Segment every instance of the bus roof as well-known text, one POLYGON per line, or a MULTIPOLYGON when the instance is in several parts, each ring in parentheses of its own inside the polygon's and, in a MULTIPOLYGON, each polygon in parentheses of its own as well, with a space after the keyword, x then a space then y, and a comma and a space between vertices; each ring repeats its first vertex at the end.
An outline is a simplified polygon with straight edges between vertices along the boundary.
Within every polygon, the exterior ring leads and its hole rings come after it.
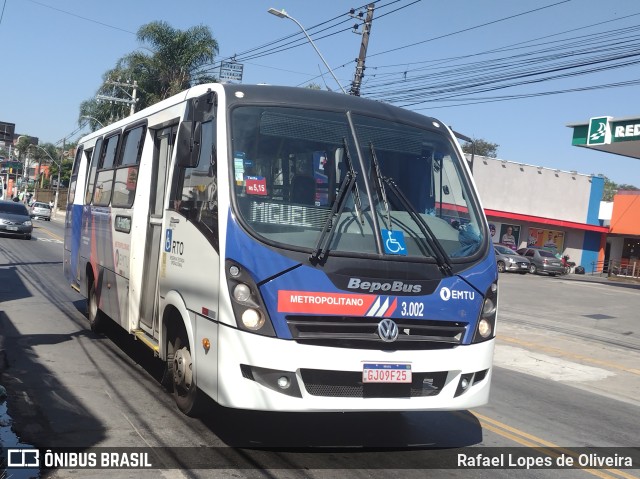
POLYGON ((216 91, 225 90, 227 104, 231 106, 236 103, 261 103, 275 105, 289 105, 294 104, 300 107, 318 108, 318 104, 327 109, 371 114, 418 124, 436 121, 436 119, 408 110, 382 102, 345 94, 299 87, 264 85, 251 85, 210 83, 198 85, 159 102, 141 111, 86 135, 78 143, 82 143, 93 137, 100 136, 125 126, 177 104, 189 98, 195 97, 205 93, 209 89, 216 91))

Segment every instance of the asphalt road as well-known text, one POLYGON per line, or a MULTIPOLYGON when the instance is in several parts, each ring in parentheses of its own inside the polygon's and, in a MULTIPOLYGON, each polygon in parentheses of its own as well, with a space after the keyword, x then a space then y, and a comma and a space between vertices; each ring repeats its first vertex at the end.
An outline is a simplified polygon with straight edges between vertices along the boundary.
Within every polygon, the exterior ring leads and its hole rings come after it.
MULTIPOLYGON (((468 465, 452 469, 437 469, 440 459, 453 452, 491 455, 503 451, 523 452, 522 447, 531 455, 556 460, 558 455, 578 458, 584 447, 598 447, 601 454, 627 454, 627 447, 640 447, 640 290, 617 285, 562 278, 502 274, 500 281, 500 318, 490 405, 472 411, 413 413, 285 414, 233 411, 210 403, 210 414, 202 419, 187 418, 178 412, 170 395, 160 386, 161 365, 150 356, 148 349, 114 326, 97 336, 88 329, 83 299, 66 285, 62 273, 62 223, 54 221, 38 224, 31 241, 0 237, 0 334, 7 365, 0 382, 9 390, 8 409, 21 442, 44 447, 149 447, 159 471, 81 470, 62 469, 42 473, 42 477, 368 477, 525 477, 548 478, 562 477, 639 478, 640 470, 617 467, 590 470, 582 469, 475 469, 468 465)), ((29 477, 12 471, 12 478, 29 477)))

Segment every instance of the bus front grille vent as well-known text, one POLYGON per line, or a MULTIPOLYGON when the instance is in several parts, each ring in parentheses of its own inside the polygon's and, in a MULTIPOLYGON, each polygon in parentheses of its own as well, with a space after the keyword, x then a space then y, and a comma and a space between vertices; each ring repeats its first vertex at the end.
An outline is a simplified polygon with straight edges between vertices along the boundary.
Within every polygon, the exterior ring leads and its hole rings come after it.
POLYGON ((362 372, 338 371, 307 369, 301 369, 300 373, 305 387, 308 393, 314 396, 354 398, 384 398, 407 397, 425 397, 438 395, 444 386, 447 378, 447 372, 413 373, 412 382, 405 384, 365 384, 362 380, 362 372))
POLYGON ((398 338, 392 342, 384 342, 378 334, 378 325, 382 318, 351 317, 341 316, 316 316, 290 315, 286 317, 288 326, 294 340, 299 343, 335 347, 363 349, 400 350, 450 349, 460 344, 466 332, 468 323, 460 322, 425 320, 394 319, 398 327, 399 333, 398 338))

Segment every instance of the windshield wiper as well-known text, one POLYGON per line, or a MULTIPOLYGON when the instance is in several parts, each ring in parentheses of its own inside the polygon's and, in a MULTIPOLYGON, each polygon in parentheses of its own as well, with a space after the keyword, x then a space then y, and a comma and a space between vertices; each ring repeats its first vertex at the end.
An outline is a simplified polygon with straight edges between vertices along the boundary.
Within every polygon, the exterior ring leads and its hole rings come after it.
POLYGON ((374 146, 372 141, 370 144, 370 150, 373 164, 375 169, 376 181, 377 187, 383 203, 385 210, 387 218, 387 229, 392 231, 392 227, 390 211, 382 176, 374 146))
POLYGON ((346 138, 343 138, 343 146, 348 169, 342 181, 339 189, 333 202, 331 211, 323 228, 320 233, 313 253, 310 255, 309 260, 313 262, 319 262, 324 258, 329 247, 330 241, 337 226, 337 221, 341 214, 345 205, 348 192, 354 191, 354 207, 359 221, 363 224, 360 199, 356 182, 357 172, 354 170, 348 150, 346 138))
POLYGON ((392 178, 387 177, 383 177, 382 180, 396 196, 402 205, 412 218, 418 225, 434 255, 439 268, 443 274, 450 276, 453 274, 451 264, 447 254, 439 241, 423 217, 419 214, 396 184, 392 178))
POLYGON ((361 225, 364 225, 364 222, 362 214, 362 208, 360 196, 358 187, 356 181, 356 172, 354 169, 350 154, 349 152, 346 138, 343 137, 343 146, 345 154, 345 158, 347 163, 349 173, 351 174, 354 180, 354 208, 359 221, 361 225))

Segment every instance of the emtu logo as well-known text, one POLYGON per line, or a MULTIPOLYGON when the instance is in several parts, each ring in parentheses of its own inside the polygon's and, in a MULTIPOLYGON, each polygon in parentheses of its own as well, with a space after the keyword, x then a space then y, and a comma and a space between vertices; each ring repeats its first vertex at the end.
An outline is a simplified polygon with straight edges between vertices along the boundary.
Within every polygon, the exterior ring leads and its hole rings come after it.
POLYGON ((590 119, 587 141, 587 145, 609 144, 611 141, 611 135, 609 125, 609 119, 612 117, 596 117, 590 119))

